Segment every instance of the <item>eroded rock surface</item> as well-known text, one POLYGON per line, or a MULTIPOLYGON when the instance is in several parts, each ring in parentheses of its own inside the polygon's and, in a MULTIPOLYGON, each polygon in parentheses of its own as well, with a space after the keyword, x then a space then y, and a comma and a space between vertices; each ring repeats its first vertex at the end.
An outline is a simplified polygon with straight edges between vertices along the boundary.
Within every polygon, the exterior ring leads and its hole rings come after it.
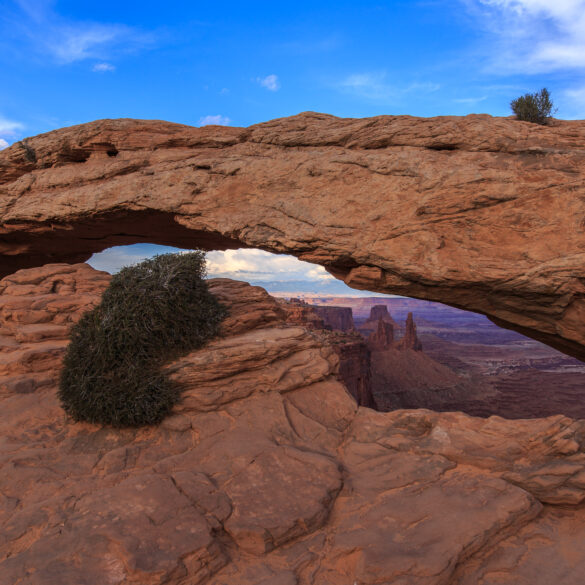
POLYGON ((22 141, 0 152, 0 249, 2 274, 55 261, 80 262, 111 245, 144 242, 213 249, 256 247, 320 264, 353 287, 439 301, 487 315, 497 322, 585 360, 585 285, 582 280, 585 267, 585 121, 555 121, 555 125, 543 126, 484 115, 426 118, 388 116, 348 120, 310 112, 245 128, 213 127, 195 128, 160 121, 104 120, 59 130, 22 141))
POLYGON ((338 355, 320 334, 296 325, 287 325, 281 306, 261 289, 221 278, 211 282, 211 289, 231 311, 220 336, 205 347, 166 366, 183 389, 183 401, 159 427, 118 430, 69 421, 57 402, 55 380, 63 345, 46 349, 53 372, 26 369, 13 355, 19 345, 36 346, 37 363, 48 340, 63 341, 63 329, 47 329, 36 339, 28 326, 52 322, 70 326, 84 309, 95 304, 110 277, 81 265, 24 270, 1 282, 4 377, 12 379, 0 395, 0 581, 17 585, 72 584, 263 585, 466 585, 479 582, 542 585, 581 585, 585 563, 583 501, 585 497, 585 423, 560 416, 528 421, 485 419, 422 410, 381 413, 358 406, 338 379, 338 355), (10 303, 23 299, 23 312, 10 303), (48 317, 57 305, 61 317, 48 317))

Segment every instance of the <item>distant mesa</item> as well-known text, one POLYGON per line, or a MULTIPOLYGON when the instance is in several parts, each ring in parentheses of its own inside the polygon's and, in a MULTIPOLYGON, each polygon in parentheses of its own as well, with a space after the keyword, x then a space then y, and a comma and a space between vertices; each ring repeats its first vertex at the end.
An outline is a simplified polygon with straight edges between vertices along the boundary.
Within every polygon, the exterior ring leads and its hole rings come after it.
POLYGON ((324 321, 325 325, 332 329, 347 332, 352 331, 355 327, 353 318, 352 309, 347 307, 330 307, 314 306, 313 308, 316 314, 324 321))
POLYGON ((387 305, 382 304, 376 305, 371 308, 369 319, 368 318, 367 322, 376 322, 380 319, 393 325, 396 325, 388 310, 387 305))

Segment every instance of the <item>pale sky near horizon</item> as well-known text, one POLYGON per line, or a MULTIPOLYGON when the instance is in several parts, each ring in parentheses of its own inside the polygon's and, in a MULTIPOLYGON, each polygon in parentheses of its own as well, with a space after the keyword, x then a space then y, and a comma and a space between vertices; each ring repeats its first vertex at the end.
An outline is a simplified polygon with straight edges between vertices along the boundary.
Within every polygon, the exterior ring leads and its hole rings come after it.
MULTIPOLYGON (((517 96, 547 87, 558 109, 557 118, 585 119, 585 0, 436 0, 348 1, 242 2, 217 0, 213 2, 130 0, 0 0, 0 60, 2 71, 0 98, 0 150, 25 137, 97 119, 126 117, 167 120, 192 125, 216 124, 245 126, 311 109, 345 117, 363 117, 384 114, 426 116, 486 113, 497 116, 510 116, 509 102, 517 96)), ((287 275, 316 288, 338 286, 311 265, 290 264, 294 261, 243 251, 223 257, 210 255, 210 272, 262 278, 274 275, 271 286, 278 288, 287 275)), ((135 257, 162 249, 141 246, 112 251, 97 260, 113 269, 124 255, 126 264, 135 257)))

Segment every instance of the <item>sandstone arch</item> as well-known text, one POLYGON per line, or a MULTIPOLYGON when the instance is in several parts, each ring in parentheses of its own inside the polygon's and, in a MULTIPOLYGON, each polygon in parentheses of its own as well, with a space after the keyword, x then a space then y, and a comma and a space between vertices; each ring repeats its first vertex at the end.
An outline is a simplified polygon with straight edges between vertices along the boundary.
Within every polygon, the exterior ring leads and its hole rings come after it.
POLYGON ((500 325, 517 330, 585 360, 585 122, 557 122, 551 128, 483 115, 426 119, 388 116, 366 119, 340 119, 324 114, 306 113, 245 128, 208 127, 198 128, 158 121, 104 120, 52 132, 22 141, 0 153, 0 234, 1 274, 49 262, 79 262, 110 246, 145 241, 183 247, 198 246, 209 249, 256 247, 324 265, 331 273, 353 287, 429 299, 485 314, 500 325))

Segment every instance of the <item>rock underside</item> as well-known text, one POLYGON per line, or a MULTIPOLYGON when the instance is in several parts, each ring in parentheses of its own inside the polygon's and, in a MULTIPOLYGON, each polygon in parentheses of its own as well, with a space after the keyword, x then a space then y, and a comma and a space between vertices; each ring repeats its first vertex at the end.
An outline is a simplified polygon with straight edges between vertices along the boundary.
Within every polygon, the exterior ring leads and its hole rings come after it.
POLYGON ((102 120, 26 139, 0 152, 0 250, 2 274, 51 262, 77 262, 87 260, 91 254, 117 244, 144 242, 211 249, 256 247, 278 253, 287 253, 321 265, 353 287, 438 301, 485 314, 495 321, 585 360, 585 236, 585 121, 558 121, 546 127, 510 119, 478 115, 422 119, 406 116, 346 119, 310 112, 245 128, 210 127, 196 128, 160 121, 102 120))
POLYGON ((219 338, 165 367, 183 390, 183 400, 159 427, 118 430, 67 420, 56 399, 56 382, 68 329, 82 311, 96 304, 110 277, 83 265, 55 265, 19 271, 0 282, 0 359, 2 415, 0 419, 0 582, 21 585, 72 584, 263 585, 503 585, 581 585, 585 567, 585 469, 585 423, 560 416, 536 420, 477 419, 458 413, 435 413, 424 410, 381 413, 358 406, 338 379, 339 358, 325 337, 310 329, 286 323, 283 308, 262 289, 226 279, 210 280, 210 289, 230 311, 219 338))

